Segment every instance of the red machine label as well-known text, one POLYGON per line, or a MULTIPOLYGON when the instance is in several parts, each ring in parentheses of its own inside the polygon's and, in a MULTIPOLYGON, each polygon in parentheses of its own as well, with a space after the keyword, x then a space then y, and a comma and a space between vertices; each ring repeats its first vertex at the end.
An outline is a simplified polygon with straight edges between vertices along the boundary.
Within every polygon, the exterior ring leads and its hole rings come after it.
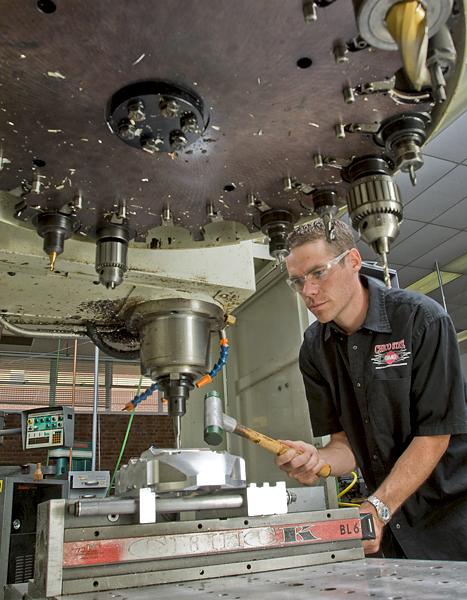
POLYGON ((361 527, 359 518, 341 520, 283 525, 276 525, 219 531, 209 531, 168 535, 164 535, 64 543, 63 558, 63 566, 67 567, 137 560, 146 560, 244 550, 279 547, 355 538, 361 538, 361 527))

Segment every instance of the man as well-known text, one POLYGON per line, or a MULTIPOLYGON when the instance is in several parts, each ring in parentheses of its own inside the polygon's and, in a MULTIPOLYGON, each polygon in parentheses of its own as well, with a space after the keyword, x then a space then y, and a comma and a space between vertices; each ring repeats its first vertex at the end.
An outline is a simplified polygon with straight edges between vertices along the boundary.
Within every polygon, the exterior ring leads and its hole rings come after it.
POLYGON ((284 441, 301 455, 292 450, 275 459, 280 468, 301 483, 311 485, 318 479, 317 473, 328 462, 333 476, 340 476, 360 467, 371 496, 361 507, 360 512, 373 514, 378 539, 362 543, 366 554, 374 554, 381 548, 385 557, 467 560, 467 440, 466 387, 461 368, 456 334, 450 318, 440 305, 424 295, 400 289, 389 290, 372 280, 359 275, 362 261, 349 226, 340 221, 335 221, 335 240, 327 243, 323 222, 318 220, 295 229, 289 237, 291 251, 287 259, 290 286, 297 291, 317 320, 306 330, 299 361, 304 381, 315 436, 331 435, 331 443, 319 450, 304 441, 284 441))

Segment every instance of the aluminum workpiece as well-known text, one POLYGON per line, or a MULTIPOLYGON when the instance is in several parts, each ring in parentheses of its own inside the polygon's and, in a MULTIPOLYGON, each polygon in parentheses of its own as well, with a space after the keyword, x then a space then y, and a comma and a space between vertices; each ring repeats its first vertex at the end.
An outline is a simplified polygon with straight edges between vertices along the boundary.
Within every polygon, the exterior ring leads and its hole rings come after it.
MULTIPOLYGON (((464 600, 467 586, 467 569, 465 563, 455 562, 382 559, 366 559, 337 564, 316 565, 277 571, 273 573, 261 573, 201 581, 173 583, 160 586, 125 590, 121 596, 127 600, 171 600, 175 597, 179 600, 203 600, 207 597, 221 597, 225 600, 246 600, 252 598, 257 600, 339 600, 349 597, 353 600, 367 600, 373 598, 380 600, 396 599, 413 600, 464 600)), ((97 592, 75 596, 63 596, 61 600, 112 600, 116 596, 107 592, 97 592)))

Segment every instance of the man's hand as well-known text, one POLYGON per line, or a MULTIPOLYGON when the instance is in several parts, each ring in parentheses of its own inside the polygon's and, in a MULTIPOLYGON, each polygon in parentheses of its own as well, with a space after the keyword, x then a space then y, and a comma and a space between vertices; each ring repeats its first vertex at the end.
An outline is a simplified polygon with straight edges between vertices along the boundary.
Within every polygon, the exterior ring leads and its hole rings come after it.
POLYGON ((294 449, 276 457, 275 462, 283 471, 287 472, 289 476, 306 485, 312 485, 317 481, 318 477, 317 473, 323 468, 326 463, 331 466, 331 476, 340 476, 349 473, 356 468, 356 462, 345 433, 343 431, 331 435, 331 441, 323 448, 319 450, 312 445, 301 441, 289 441, 279 440, 294 449), (303 453, 297 456, 294 451, 298 451, 303 453))
POLYGON ((360 507, 360 514, 371 513, 373 517, 373 519, 376 537, 374 540, 370 540, 362 541, 362 546, 366 555, 374 554, 379 550, 382 538, 383 529, 385 525, 381 521, 378 517, 376 509, 374 505, 369 502, 365 501, 360 507))
POLYGON ((320 458, 318 451, 313 445, 300 441, 278 440, 293 449, 284 454, 275 458, 275 462, 281 470, 287 473, 289 477, 293 478, 305 485, 313 485, 320 477, 316 474, 326 465, 325 460, 320 458), (303 453, 296 456, 296 451, 303 453))

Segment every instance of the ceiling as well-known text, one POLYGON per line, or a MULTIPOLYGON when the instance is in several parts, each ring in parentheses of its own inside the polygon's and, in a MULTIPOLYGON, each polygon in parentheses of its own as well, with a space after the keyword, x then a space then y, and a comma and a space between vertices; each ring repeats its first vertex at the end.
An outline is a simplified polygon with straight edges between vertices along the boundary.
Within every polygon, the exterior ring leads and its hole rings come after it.
MULTIPOLYGON (((220 0, 210 3, 193 0, 152 1, 80 0, 3 0, 0 27, 0 189, 26 204, 18 219, 28 228, 37 212, 60 209, 78 195, 83 199, 76 238, 91 243, 98 223, 108 222, 123 201, 126 205, 128 222, 142 248, 169 247, 178 238, 182 248, 189 230, 193 243, 202 243, 210 226, 235 224, 234 241, 260 235, 259 220, 265 208, 286 208, 297 219, 312 216, 307 189, 334 184, 342 207, 348 185, 335 167, 314 168, 315 154, 346 159, 380 152, 370 137, 354 133, 336 137, 336 125, 381 122, 402 112, 432 110, 430 102, 401 106, 387 93, 356 96, 354 103, 345 103, 342 89, 386 80, 402 69, 399 54, 370 48, 347 53, 348 62, 335 62, 334 49, 358 36, 352 0, 339 0, 319 10, 316 23, 305 23, 302 0, 220 0), (199 137, 180 151, 149 153, 124 143, 117 132, 122 113, 110 116, 117 91, 140 81, 167 82, 197 97, 204 122, 199 137), (22 188, 39 174, 41 185, 40 194, 22 194, 22 188), (158 236, 169 221, 176 235, 158 236), (293 184, 290 190, 283 185, 288 177, 293 184)), ((405 173, 396 175, 404 206, 404 220, 389 256, 390 267, 397 270, 401 287, 410 287, 439 269, 460 275, 443 286, 448 310, 459 333, 467 330, 467 259, 452 263, 467 253, 467 113, 459 117, 425 146, 425 166, 417 172, 416 188, 405 173)), ((16 279, 3 272, 1 310, 9 316, 29 314, 27 284, 16 308, 13 283, 30 279, 18 250, 16 279)), ((82 288, 90 300, 108 298, 86 270, 87 286, 82 288)), ((364 260, 377 259, 370 248, 358 243, 364 260)), ((72 286, 77 281, 63 272, 59 285, 72 286)), ((113 298, 132 293, 124 284, 113 292, 113 298)), ((463 69, 459 67, 447 86, 452 91, 463 69)), ((443 301, 439 288, 428 293, 439 302, 443 301)), ((221 237, 211 236, 208 244, 222 243, 221 237)), ((464 52, 463 26, 458 54, 464 52)), ((3 220, 8 209, 8 201, 0 208, 3 220)), ((435 108, 435 126, 443 110, 435 108)), ((150 112, 158 112, 158 105, 151 105, 150 112)))

